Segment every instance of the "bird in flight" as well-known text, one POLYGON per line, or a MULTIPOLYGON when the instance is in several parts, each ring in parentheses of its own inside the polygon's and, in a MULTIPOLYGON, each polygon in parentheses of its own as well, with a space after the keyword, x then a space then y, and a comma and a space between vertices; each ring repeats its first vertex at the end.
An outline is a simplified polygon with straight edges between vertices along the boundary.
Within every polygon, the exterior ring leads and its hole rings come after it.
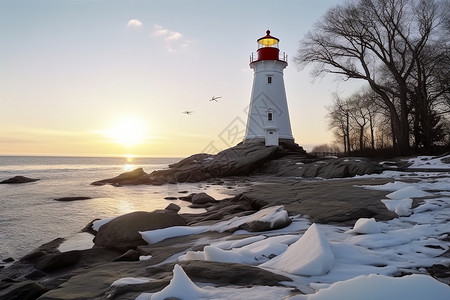
POLYGON ((217 99, 222 98, 221 96, 215 97, 217 96, 213 96, 209 101, 214 101, 218 102, 217 99))
POLYGON ((181 113, 183 113, 189 115, 190 115, 194 112, 192 111, 185 111, 181 113))

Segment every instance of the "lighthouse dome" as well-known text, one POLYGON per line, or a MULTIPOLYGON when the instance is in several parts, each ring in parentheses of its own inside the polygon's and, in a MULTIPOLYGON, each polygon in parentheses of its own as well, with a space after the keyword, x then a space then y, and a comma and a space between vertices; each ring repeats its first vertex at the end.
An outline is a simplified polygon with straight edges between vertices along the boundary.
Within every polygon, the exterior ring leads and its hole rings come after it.
POLYGON ((270 30, 267 30, 266 32, 266 36, 262 37, 257 40, 259 48, 264 47, 278 47, 278 45, 279 39, 270 35, 270 30))
POLYGON ((258 48, 256 53, 252 53, 251 58, 251 63, 258 61, 269 60, 273 60, 282 61, 286 62, 287 60, 285 53, 281 53, 278 47, 279 39, 275 37, 270 35, 270 30, 266 30, 266 35, 262 37, 257 40, 258 48))

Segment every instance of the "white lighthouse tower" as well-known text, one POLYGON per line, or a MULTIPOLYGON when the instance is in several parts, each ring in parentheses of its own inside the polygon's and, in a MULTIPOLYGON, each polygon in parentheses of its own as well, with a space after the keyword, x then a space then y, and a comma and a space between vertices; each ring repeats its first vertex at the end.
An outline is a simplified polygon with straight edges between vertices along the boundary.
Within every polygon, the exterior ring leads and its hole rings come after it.
POLYGON ((250 67, 254 70, 254 74, 251 98, 245 135, 244 139, 244 143, 259 142, 264 142, 266 146, 278 146, 280 142, 289 142, 293 143, 294 139, 292 135, 288 108, 283 75, 283 71, 287 64, 287 57, 285 53, 280 51, 278 47, 279 39, 270 35, 270 31, 266 30, 267 35, 258 39, 258 49, 256 53, 252 53, 250 60, 250 67))

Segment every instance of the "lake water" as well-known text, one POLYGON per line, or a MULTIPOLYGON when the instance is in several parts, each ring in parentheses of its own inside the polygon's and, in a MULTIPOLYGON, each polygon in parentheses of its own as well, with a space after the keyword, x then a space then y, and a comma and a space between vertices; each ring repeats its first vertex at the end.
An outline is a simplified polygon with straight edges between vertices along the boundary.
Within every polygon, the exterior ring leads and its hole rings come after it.
POLYGON ((183 207, 181 212, 188 212, 187 203, 180 200, 170 201, 163 199, 168 196, 178 197, 182 191, 195 192, 205 191, 212 196, 221 199, 226 197, 225 187, 217 186, 211 186, 204 184, 171 184, 160 186, 143 185, 137 186, 114 187, 109 185, 101 186, 89 185, 95 181, 113 177, 141 166, 147 174, 154 170, 167 168, 169 164, 179 161, 179 158, 164 158, 88 157, 43 157, 0 156, 0 181, 19 175, 39 179, 35 182, 22 184, 0 184, 0 261, 8 257, 19 258, 37 247, 58 237, 68 237, 78 232, 87 224, 94 219, 111 217, 139 210, 149 211, 165 208, 171 201, 183 207), (54 201, 57 197, 85 196, 93 199, 68 202, 54 201))

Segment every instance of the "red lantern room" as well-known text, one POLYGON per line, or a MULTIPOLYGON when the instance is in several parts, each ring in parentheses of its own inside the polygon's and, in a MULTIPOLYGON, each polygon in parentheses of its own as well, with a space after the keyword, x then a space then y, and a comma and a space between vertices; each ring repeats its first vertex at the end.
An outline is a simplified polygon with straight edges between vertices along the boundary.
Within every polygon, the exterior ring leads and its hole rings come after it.
POLYGON ((286 54, 284 52, 280 53, 278 46, 279 39, 270 35, 270 30, 266 30, 266 36, 262 37, 257 40, 258 46, 257 53, 252 53, 250 60, 251 64, 253 62, 264 60, 275 60, 282 61, 286 62, 287 60, 286 54))

